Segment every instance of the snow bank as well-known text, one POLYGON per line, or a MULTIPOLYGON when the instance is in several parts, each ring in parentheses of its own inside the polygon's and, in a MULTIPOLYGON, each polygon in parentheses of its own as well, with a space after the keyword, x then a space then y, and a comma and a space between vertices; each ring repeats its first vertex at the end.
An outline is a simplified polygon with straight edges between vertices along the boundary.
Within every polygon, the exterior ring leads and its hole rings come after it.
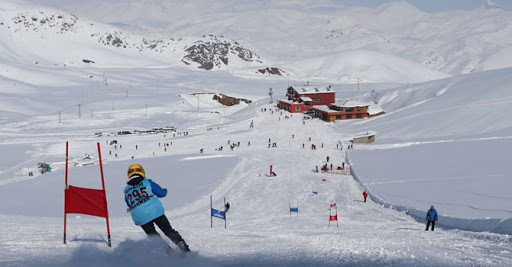
MULTIPOLYGON (((428 152, 428 167, 418 169, 418 164, 423 165, 425 159, 418 156, 417 150, 405 148, 381 151, 352 151, 347 154, 347 161, 350 165, 353 176, 369 194, 373 201, 387 207, 400 211, 404 211, 419 222, 425 222, 426 212, 431 204, 435 206, 439 214, 438 225, 447 228, 453 228, 472 231, 485 231, 504 234, 512 234, 512 221, 510 208, 512 199, 506 197, 510 186, 510 179, 500 179, 500 183, 489 182, 485 179, 476 181, 472 179, 468 180, 464 177, 456 178, 456 183, 444 182, 453 178, 447 177, 447 167, 431 168, 429 166, 441 165, 439 161, 447 161, 446 158, 454 155, 448 151, 454 147, 449 146, 439 151, 439 146, 429 145, 429 149, 437 149, 437 157, 432 157, 428 152), (396 155, 390 157, 399 160, 400 165, 392 165, 381 153, 396 155), (400 151, 402 155, 398 157, 396 150, 400 151), (410 172, 414 169, 414 174, 410 172)), ((502 172, 494 168, 479 168, 482 172, 475 172, 476 177, 487 174, 488 179, 493 171, 502 172)), ((460 169, 461 163, 457 160, 448 162, 444 165, 455 165, 451 170, 456 171, 460 169)), ((494 166, 509 166, 501 164, 498 158, 487 159, 497 164, 494 166)), ((471 157, 467 157, 463 162, 472 165, 471 157)), ((472 146, 474 150, 479 151, 479 147, 472 146)), ((503 146, 503 143, 499 143, 495 146, 503 146)), ((460 155, 464 155, 459 151, 455 151, 460 155)), ((488 158, 493 154, 485 154, 488 158)))

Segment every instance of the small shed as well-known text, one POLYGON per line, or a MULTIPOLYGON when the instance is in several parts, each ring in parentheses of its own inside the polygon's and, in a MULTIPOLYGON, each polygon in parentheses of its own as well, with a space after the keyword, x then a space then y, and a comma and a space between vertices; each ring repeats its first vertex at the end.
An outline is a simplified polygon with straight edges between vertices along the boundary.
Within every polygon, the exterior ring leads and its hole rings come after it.
POLYGON ((376 133, 374 132, 368 132, 361 134, 354 137, 353 139, 353 143, 363 144, 367 144, 375 142, 376 133))

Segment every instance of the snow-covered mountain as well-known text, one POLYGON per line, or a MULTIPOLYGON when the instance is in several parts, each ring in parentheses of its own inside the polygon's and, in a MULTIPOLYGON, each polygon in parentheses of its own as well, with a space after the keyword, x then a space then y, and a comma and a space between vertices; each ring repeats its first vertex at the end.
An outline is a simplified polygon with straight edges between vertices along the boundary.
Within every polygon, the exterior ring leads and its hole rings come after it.
MULTIPOLYGON (((328 53, 323 50, 312 53, 307 50, 298 52, 296 56, 288 58, 289 48, 295 44, 280 45, 281 35, 271 42, 284 57, 280 59, 272 58, 274 52, 261 56, 259 51, 266 54, 268 45, 240 36, 245 42, 243 44, 222 35, 203 34, 194 36, 198 32, 188 31, 188 37, 165 37, 161 34, 150 34, 142 35, 138 32, 125 30, 79 17, 75 15, 57 10, 42 7, 20 6, 14 3, 5 2, 2 11, 2 20, 0 26, 0 48, 5 61, 60 67, 77 67, 89 65, 96 67, 131 66, 185 66, 207 70, 226 70, 237 75, 245 75, 260 76, 264 74, 282 76, 292 79, 306 80, 327 79, 343 82, 359 80, 370 82, 419 82, 447 77, 447 75, 433 70, 417 62, 381 52, 362 50, 347 50, 340 52, 328 53), (279 69, 279 71, 265 71, 265 69, 279 69), (404 75, 406 68, 408 72, 404 75)), ((298 48, 303 47, 302 43, 297 43, 298 48)), ((197 24, 206 25, 201 22, 197 24)))
POLYGON ((22 61, 38 64, 67 66, 72 65, 94 64, 101 66, 138 65, 143 64, 148 65, 162 64, 174 66, 184 64, 208 70, 213 69, 224 69, 229 65, 249 63, 255 63, 260 67, 262 62, 257 55, 233 40, 221 36, 205 35, 194 37, 185 37, 175 38, 169 37, 145 36, 132 32, 122 30, 116 27, 92 21, 64 12, 47 8, 39 8, 29 7, 21 8, 15 4, 7 2, 0 11, 2 19, 0 23, 1 44, 2 54, 5 59, 18 62, 22 61))
POLYGON ((481 7, 473 10, 432 13, 423 12, 404 1, 394 1, 374 9, 354 6, 345 6, 328 1, 217 1, 197 0, 193 1, 131 0, 122 4, 99 1, 78 7, 71 3, 58 4, 63 8, 109 23, 121 22, 139 27, 143 25, 148 29, 177 36, 202 35, 206 33, 227 36, 245 44, 250 44, 250 49, 269 58, 278 59, 320 55, 346 50, 363 49, 402 57, 445 73, 456 74, 507 67, 511 67, 510 53, 505 53, 512 44, 512 19, 509 11, 504 11, 491 1, 482 1, 481 7), (151 10, 152 17, 140 10, 151 10))

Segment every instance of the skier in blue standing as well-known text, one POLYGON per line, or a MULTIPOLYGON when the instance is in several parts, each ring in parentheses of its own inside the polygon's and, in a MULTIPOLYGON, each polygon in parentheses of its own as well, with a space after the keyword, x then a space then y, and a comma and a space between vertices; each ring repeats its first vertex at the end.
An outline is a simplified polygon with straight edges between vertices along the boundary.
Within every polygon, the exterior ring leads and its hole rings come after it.
POLYGON ((144 168, 138 164, 131 164, 128 169, 128 180, 127 185, 124 190, 125 200, 134 223, 142 228, 148 236, 160 236, 156 230, 154 224, 156 224, 164 234, 184 252, 189 252, 190 250, 188 246, 179 233, 173 229, 164 213, 164 209, 162 204, 158 198, 167 196, 167 189, 161 188, 158 184, 151 180, 146 178, 144 168))
POLYGON ((435 222, 438 221, 438 214, 436 210, 435 211, 434 206, 431 206, 429 210, 427 212, 426 217, 427 223, 425 231, 427 231, 431 223, 431 231, 434 231, 435 226, 435 222))

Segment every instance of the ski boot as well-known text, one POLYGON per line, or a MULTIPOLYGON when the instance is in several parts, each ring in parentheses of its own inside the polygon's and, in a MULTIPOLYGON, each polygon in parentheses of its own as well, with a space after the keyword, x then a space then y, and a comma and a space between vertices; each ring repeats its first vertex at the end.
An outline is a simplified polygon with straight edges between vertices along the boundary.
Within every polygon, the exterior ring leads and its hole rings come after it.
POLYGON ((187 253, 191 251, 189 248, 189 247, 185 242, 183 239, 182 241, 180 241, 176 244, 183 252, 187 253))

